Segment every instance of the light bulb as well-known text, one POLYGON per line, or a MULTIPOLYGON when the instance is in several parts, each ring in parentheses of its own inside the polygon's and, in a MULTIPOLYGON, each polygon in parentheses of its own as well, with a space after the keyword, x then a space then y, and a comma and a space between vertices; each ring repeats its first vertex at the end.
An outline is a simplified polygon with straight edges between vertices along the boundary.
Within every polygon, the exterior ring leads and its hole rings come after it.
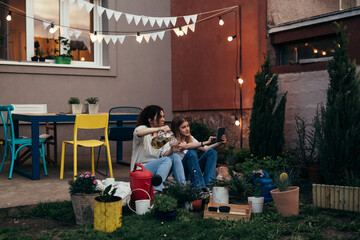
POLYGON ((10 10, 6 18, 7 21, 11 21, 12 20, 11 13, 12 13, 10 10))
POLYGON ((230 36, 226 39, 230 42, 237 37, 236 36, 236 35, 232 36, 230 36))
POLYGON ((224 22, 222 18, 221 17, 220 15, 219 18, 219 25, 222 25, 220 26, 224 25, 224 22))
POLYGON ((51 34, 54 34, 56 31, 54 27, 54 23, 51 23, 49 31, 51 34))
POLYGON ((318 53, 318 50, 316 49, 314 49, 314 53, 318 53))
POLYGON ((325 56, 327 54, 326 51, 322 51, 322 55, 325 56))
POLYGON ((184 36, 184 32, 183 32, 181 27, 179 27, 179 36, 184 36))
POLYGON ((92 42, 95 42, 97 39, 97 31, 95 31, 94 34, 90 34, 90 38, 92 42))
POLYGON ((85 57, 81 57, 80 61, 81 59, 81 61, 85 61, 85 57))
POLYGON ((236 77, 239 83, 239 84, 243 84, 244 80, 240 77, 238 76, 236 77))
POLYGON ((235 125, 238 126, 240 125, 240 122, 238 118, 236 116, 235 119, 235 125))
POLYGON ((141 37, 139 32, 137 32, 136 41, 140 43, 141 43, 142 39, 142 37, 141 37))

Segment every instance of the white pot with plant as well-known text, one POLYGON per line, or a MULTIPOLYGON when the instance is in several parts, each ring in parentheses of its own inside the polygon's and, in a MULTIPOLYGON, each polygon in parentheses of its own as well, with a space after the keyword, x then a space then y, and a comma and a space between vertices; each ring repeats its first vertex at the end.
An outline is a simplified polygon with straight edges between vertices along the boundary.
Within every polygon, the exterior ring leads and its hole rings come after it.
POLYGON ((71 109, 71 113, 74 114, 81 114, 82 112, 83 106, 84 105, 80 103, 80 99, 77 97, 70 97, 68 101, 69 105, 70 103, 71 109))
POLYGON ((221 203, 228 204, 229 202, 229 191, 230 181, 225 179, 221 180, 217 179, 216 180, 212 182, 212 192, 213 202, 217 203, 221 203))
POLYGON ((97 114, 99 109, 99 103, 98 105, 99 99, 98 97, 90 97, 86 99, 87 104, 86 105, 86 113, 91 114, 97 114))
POLYGON ((262 213, 263 211, 264 199, 265 198, 261 196, 261 184, 259 183, 258 182, 256 186, 255 184, 254 196, 252 196, 248 197, 248 202, 252 201, 252 213, 262 213))

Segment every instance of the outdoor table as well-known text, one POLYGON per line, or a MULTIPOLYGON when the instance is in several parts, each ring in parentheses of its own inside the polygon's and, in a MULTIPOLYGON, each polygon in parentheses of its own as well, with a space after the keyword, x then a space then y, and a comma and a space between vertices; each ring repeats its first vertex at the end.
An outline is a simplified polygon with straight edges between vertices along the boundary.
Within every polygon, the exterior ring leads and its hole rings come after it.
MULTIPOLYGON (((33 114, 27 113, 17 114, 13 113, 12 116, 14 124, 15 137, 19 137, 19 121, 27 122, 31 123, 31 131, 32 145, 32 149, 38 149, 39 145, 39 124, 47 122, 75 122, 75 115, 71 114, 58 114, 54 113, 40 114, 33 114)), ((14 170, 16 172, 33 180, 40 180, 40 160, 39 151, 32 151, 32 172, 27 172, 18 168, 17 163, 15 163, 14 170)), ((116 121, 117 126, 122 126, 125 121, 136 121, 138 117, 138 114, 120 114, 111 114, 109 121, 116 121)), ((117 163, 124 165, 130 165, 122 161, 122 141, 117 141, 117 163)), ((101 114, 109 114, 107 113, 98 113, 101 114)))

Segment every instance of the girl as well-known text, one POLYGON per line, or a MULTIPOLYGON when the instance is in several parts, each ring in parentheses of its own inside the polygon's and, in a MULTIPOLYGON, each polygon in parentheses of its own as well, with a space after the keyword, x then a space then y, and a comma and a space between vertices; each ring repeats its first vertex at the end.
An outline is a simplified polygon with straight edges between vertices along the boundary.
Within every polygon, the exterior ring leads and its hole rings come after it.
MULTIPOLYGON (((158 149, 153 148, 151 145, 152 138, 158 136, 158 131, 162 131, 166 132, 170 131, 169 126, 164 125, 165 120, 164 115, 164 110, 160 107, 155 105, 151 105, 146 107, 140 112, 133 135, 133 145, 130 170, 131 172, 134 168, 135 163, 139 163, 144 165, 146 170, 151 171, 153 175, 157 174, 161 176, 162 182, 164 182, 168 176, 171 167, 174 166, 174 179, 180 183, 185 183, 185 178, 180 156, 172 154, 172 147, 168 144, 158 149)), ((161 184, 161 185, 154 187, 154 191, 162 191, 163 187, 163 183, 161 184)))
POLYGON ((222 144, 226 143, 226 138, 224 134, 222 137, 222 142, 211 143, 217 138, 212 136, 205 142, 198 142, 192 135, 191 137, 189 122, 182 117, 177 116, 172 120, 171 129, 179 143, 175 148, 179 148, 176 154, 178 154, 182 160, 186 178, 190 178, 191 184, 197 188, 201 188, 205 192, 209 192, 207 186, 209 186, 211 181, 215 180, 216 176, 216 169, 217 153, 214 149, 222 144), (197 153, 195 149, 199 149, 206 152, 198 159, 197 153))

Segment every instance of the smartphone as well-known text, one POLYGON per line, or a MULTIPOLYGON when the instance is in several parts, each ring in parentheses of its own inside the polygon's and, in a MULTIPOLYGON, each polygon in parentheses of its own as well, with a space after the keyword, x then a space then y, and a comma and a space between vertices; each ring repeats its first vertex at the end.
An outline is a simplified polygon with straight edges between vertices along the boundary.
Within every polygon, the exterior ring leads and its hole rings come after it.
POLYGON ((225 128, 218 128, 217 133, 216 142, 220 142, 223 140, 221 138, 223 134, 224 136, 225 132, 225 128))

